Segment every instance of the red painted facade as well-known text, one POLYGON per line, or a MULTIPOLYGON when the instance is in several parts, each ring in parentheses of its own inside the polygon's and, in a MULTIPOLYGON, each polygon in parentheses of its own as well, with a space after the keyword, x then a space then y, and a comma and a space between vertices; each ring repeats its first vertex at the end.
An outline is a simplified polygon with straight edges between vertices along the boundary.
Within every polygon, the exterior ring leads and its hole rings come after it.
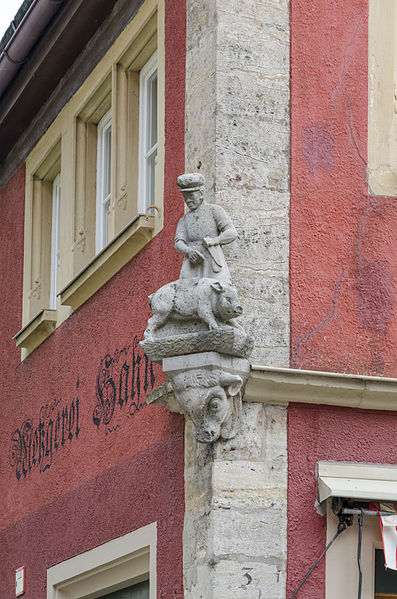
POLYGON ((21 327, 25 171, 23 163, 0 191, 2 214, 0 225, 0 270, 3 289, 0 310, 2 333, 0 340, 2 405, 7 407, 3 412, 0 443, 2 509, 0 516, 0 597, 14 597, 14 570, 26 564, 26 599, 36 599, 45 595, 46 568, 151 522, 158 522, 158 597, 183 597, 182 576, 183 484, 183 418, 158 407, 145 405, 145 394, 163 381, 160 368, 147 362, 138 345, 150 313, 147 296, 164 283, 177 278, 180 261, 173 248, 173 237, 177 221, 183 213, 183 203, 175 187, 176 176, 184 171, 185 31, 185 5, 183 1, 166 0, 165 140, 164 229, 110 281, 68 319, 22 363, 12 337, 21 327), (117 399, 112 415, 99 409, 98 394, 112 387, 117 399), (15 447, 31 434, 31 450, 24 453, 25 459, 17 461, 15 447))
MULTIPOLYGON (((309 0, 292 0, 291 7, 291 368, 397 377, 397 314, 395 307, 397 292, 396 266, 397 260, 397 206, 394 198, 370 196, 367 185, 368 53, 368 0, 335 1, 309 0)), ((317 515, 314 509, 316 497, 316 463, 321 460, 396 464, 396 414, 296 404, 288 408, 288 551, 287 594, 288 598, 325 547, 326 539, 326 518, 317 515)), ((311 576, 298 596, 307 599, 322 599, 325 595, 325 559, 311 576)))
MULTIPOLYGON (((150 313, 147 296, 165 283, 178 277, 181 260, 173 248, 174 232, 184 206, 174 181, 184 170, 186 1, 166 0, 166 32, 164 229, 109 282, 77 310, 22 363, 12 336, 21 328, 25 183, 25 167, 22 163, 0 192, 0 279, 3 283, 0 307, 0 385, 3 410, 0 431, 0 491, 3 507, 0 511, 0 598, 13 596, 15 568, 26 566, 26 599, 44 597, 47 568, 156 520, 158 525, 157 570, 159 599, 183 599, 182 542, 184 507, 183 418, 161 407, 145 405, 145 394, 165 380, 159 367, 148 362, 138 345, 150 313), (110 389, 116 396, 114 408, 106 414, 98 399, 110 389), (23 460, 17 460, 18 446, 23 448, 23 460), (26 438, 33 439, 28 452, 26 438)), ((370 196, 367 183, 368 0, 291 0, 291 221, 290 236, 291 368, 397 377, 397 276, 397 205, 394 198, 370 196)), ((288 539, 287 598, 325 547, 326 520, 315 512, 317 462, 321 460, 396 463, 396 414, 292 403, 288 408, 288 539)), ((325 598, 325 566, 322 562, 300 593, 306 599, 325 598)))
MULTIPOLYGON (((330 407, 296 404, 289 407, 288 422, 288 555, 287 598, 291 595, 326 545, 326 518, 316 514, 314 507, 316 496, 316 464, 321 460, 395 464, 397 460, 396 433, 397 418, 389 413, 366 411, 343 408, 335 409, 330 407)), ((325 595, 325 560, 317 568, 305 584, 300 596, 306 599, 323 599, 325 595)))
POLYGON ((397 377, 397 312, 395 308, 397 285, 395 270, 397 255, 397 209, 395 199, 368 195, 366 170, 367 163, 368 73, 368 0, 332 1, 312 0, 308 2, 292 0, 291 5, 291 342, 291 365, 296 368, 397 377))

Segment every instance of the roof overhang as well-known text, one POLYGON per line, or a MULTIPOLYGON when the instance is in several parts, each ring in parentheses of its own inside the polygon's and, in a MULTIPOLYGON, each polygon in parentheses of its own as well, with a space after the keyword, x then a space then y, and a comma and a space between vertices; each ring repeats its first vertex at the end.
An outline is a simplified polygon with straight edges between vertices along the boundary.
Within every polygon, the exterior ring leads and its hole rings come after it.
POLYGON ((90 39, 115 6, 116 0, 35 0, 6 48, 8 54, 3 56, 4 70, 4 86, 0 85, 0 161, 1 163, 31 122, 36 114, 82 51, 90 39), (8 72, 10 62, 8 57, 21 63, 18 68, 8 72), (38 40, 37 31, 41 33, 38 40))

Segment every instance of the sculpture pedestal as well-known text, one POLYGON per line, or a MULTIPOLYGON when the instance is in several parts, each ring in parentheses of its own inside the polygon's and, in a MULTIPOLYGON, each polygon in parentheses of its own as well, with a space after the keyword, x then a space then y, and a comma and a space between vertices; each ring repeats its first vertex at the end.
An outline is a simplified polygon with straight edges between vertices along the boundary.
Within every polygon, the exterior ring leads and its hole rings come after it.
POLYGON ((196 355, 209 352, 212 353, 216 352, 225 355, 247 358, 251 353, 253 345, 253 340, 244 331, 233 327, 229 326, 217 330, 175 334, 158 338, 152 341, 148 340, 142 341, 140 344, 146 355, 153 361, 164 365, 165 358, 171 359, 177 356, 185 358, 188 355, 192 354, 196 355))
POLYGON ((241 376, 245 384, 248 379, 250 371, 250 362, 246 359, 222 354, 212 351, 197 353, 164 358, 162 364, 163 371, 171 379, 177 375, 183 373, 187 373, 198 369, 210 372, 217 369, 221 369, 222 371, 241 376))

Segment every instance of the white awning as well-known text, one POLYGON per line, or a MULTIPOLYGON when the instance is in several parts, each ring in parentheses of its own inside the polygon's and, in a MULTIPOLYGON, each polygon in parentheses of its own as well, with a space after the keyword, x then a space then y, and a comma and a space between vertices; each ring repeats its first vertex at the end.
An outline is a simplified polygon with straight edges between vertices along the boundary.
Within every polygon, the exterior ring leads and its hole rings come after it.
POLYGON ((397 466, 393 465, 333 462, 318 462, 318 501, 321 503, 330 497, 336 497, 347 498, 370 501, 397 501, 397 466))

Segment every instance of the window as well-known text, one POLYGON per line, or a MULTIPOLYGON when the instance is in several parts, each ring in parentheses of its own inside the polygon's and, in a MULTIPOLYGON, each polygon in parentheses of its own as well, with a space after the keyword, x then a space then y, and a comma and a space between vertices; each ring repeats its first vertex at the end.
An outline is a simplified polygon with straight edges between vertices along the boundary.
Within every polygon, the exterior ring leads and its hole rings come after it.
MULTIPOLYGON (((389 502, 394 503, 397 499, 397 467, 393 465, 326 462, 318 462, 318 497, 320 504, 326 508, 327 526, 327 544, 337 531, 338 519, 333 512, 330 498, 339 497, 361 505, 365 504, 369 507, 370 502, 389 502)), ((326 554, 326 599, 350 599, 357 596, 359 578, 357 561, 358 543, 358 525, 357 516, 353 516, 353 525, 347 528, 336 540, 326 554)), ((361 561, 362 565, 362 599, 391 599, 393 594, 386 595, 392 579, 397 585, 397 572, 384 571, 383 553, 379 519, 374 511, 374 515, 365 515, 362 531, 361 561)), ((395 594, 397 594, 397 586, 394 586, 395 594)))
POLYGON ((387 571, 385 568, 385 563, 383 550, 379 549, 375 549, 375 599, 397 599, 397 571, 388 569, 387 571))
POLYGON ((47 599, 90 599, 94 597, 104 599, 155 599, 157 595, 156 583, 156 555, 157 533, 156 522, 106 543, 54 566, 47 570, 47 599))
POLYGON ((146 581, 139 584, 121 590, 102 597, 99 599, 149 599, 149 583, 146 581))
POLYGON ((107 245, 109 238, 109 224, 111 193, 111 110, 109 110, 102 118, 98 125, 97 132, 97 150, 96 205, 96 234, 95 243, 96 253, 98 253, 107 245))
POLYGON ((31 350, 44 340, 56 327, 58 275, 61 256, 60 249, 61 173, 61 143, 59 138, 31 172, 26 181, 25 231, 28 230, 30 234, 25 236, 24 259, 23 327, 15 337, 18 346, 31 350))
POLYGON ((149 207, 155 205, 155 177, 157 150, 158 146, 157 127, 157 53, 155 53, 141 70, 140 77, 140 105, 139 128, 140 132, 139 153, 140 166, 139 171, 139 195, 140 211, 145 213, 149 207))
POLYGON ((22 358, 34 349, 78 307, 90 297, 149 242, 163 228, 164 132, 164 0, 145 0, 133 19, 62 110, 27 158, 26 163, 27 176, 25 222, 24 292, 22 328, 15 336, 17 345, 23 348, 22 358), (60 179, 62 170, 62 198, 60 179))

